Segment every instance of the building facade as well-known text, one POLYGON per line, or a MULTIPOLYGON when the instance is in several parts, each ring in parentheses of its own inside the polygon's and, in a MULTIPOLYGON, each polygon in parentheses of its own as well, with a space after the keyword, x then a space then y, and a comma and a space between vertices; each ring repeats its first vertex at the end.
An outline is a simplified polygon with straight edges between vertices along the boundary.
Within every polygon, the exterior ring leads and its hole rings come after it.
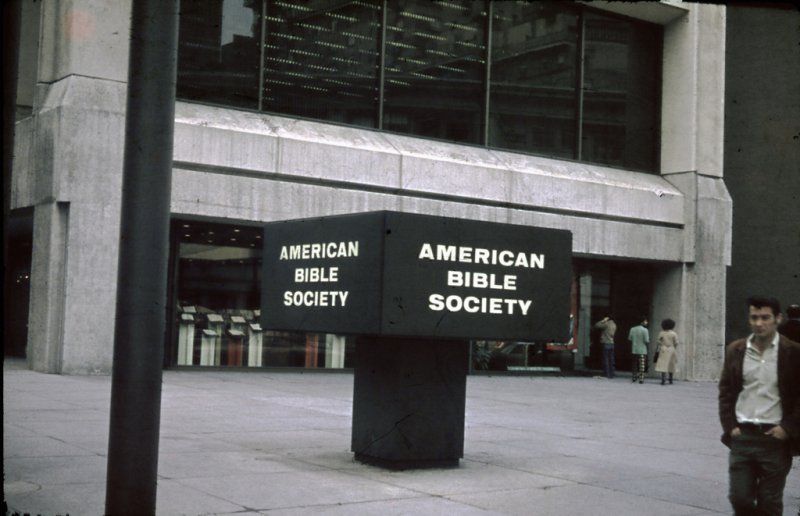
MULTIPOLYGON (((718 374, 726 330, 726 271, 731 262, 732 205, 723 177, 726 12, 723 6, 679 3, 541 3, 442 1, 372 2, 182 1, 172 191, 172 226, 166 366, 347 368, 352 346, 351 336, 263 332, 259 326, 261 223, 383 209, 568 230, 573 234, 572 343, 524 343, 522 367, 544 364, 541 351, 565 345, 579 369, 600 366, 592 324, 612 312, 619 323, 617 365, 627 367, 627 330, 645 315, 652 321, 673 318, 683 342, 678 377, 709 380, 718 374)), ((66 374, 107 374, 112 366, 130 9, 126 1, 75 0, 68 2, 24 2, 21 17, 20 74, 11 203, 19 246, 21 292, 29 264, 29 302, 24 351, 32 370, 66 374)), ((473 368, 487 366, 480 358, 491 347, 516 352, 508 343, 474 343, 473 368)))
POLYGON ((727 7, 725 139, 725 181, 734 204, 732 238, 732 265, 729 270, 727 291, 728 341, 744 336, 748 331, 744 299, 755 293, 765 293, 779 298, 784 308, 792 303, 800 304, 800 45, 800 13, 789 4, 765 9, 753 4, 727 7))

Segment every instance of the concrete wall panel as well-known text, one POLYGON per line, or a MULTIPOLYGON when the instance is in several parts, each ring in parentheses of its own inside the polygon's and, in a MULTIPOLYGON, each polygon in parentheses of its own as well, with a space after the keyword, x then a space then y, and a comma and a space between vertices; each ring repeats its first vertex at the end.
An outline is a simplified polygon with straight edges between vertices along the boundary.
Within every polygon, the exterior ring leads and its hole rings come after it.
POLYGON ((35 157, 34 153, 35 123, 34 118, 30 117, 16 122, 14 140, 13 173, 11 179, 10 209, 14 209, 33 205, 35 201, 35 182, 36 178, 34 164, 35 157))
POLYGON ((61 0, 42 2, 42 17, 39 59, 38 82, 53 83, 72 75, 114 80, 122 82, 127 81, 131 6, 130 0, 61 0))
POLYGON ((256 172, 273 173, 277 171, 278 163, 278 139, 247 132, 239 132, 218 128, 176 122, 173 157, 175 161, 199 164, 208 167, 231 167, 256 172))
POLYGON ((30 368, 39 372, 62 373, 62 348, 65 311, 65 287, 68 249, 69 204, 50 202, 37 205, 34 210, 33 233, 33 246, 31 272, 27 358, 30 368))
POLYGON ((120 213, 119 199, 114 199, 106 203, 71 203, 69 232, 68 236, 69 260, 66 268, 65 299, 65 313, 63 329, 62 374, 109 374, 112 365, 116 306, 120 213))

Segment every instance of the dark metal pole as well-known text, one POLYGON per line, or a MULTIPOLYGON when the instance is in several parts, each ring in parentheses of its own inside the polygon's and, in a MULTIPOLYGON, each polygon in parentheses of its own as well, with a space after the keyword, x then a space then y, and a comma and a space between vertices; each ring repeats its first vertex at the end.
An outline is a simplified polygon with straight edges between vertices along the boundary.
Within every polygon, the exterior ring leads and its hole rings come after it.
POLYGON ((125 138, 118 282, 111 401, 106 497, 106 515, 146 515, 155 513, 163 351, 164 347, 169 225, 175 94, 178 12, 178 0, 133 0, 132 6, 127 107, 125 138))
MULTIPOLYGON (((14 0, 5 2, 2 7, 4 32, 3 41, 3 82, 4 86, 3 105, 3 259, 3 320, 7 322, 11 320, 11 291, 12 279, 10 275, 9 232, 10 205, 15 127, 15 119, 20 39, 21 1, 14 0)), ((4 353, 7 346, 12 346, 8 324, 3 324, 4 353)))

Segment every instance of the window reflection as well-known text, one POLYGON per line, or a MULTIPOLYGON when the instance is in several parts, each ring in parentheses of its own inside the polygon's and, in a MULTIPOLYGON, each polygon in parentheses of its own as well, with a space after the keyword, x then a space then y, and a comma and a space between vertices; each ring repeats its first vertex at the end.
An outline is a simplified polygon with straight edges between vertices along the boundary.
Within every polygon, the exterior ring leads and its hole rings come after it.
POLYGON ((493 17, 489 122, 489 145, 509 149, 572 158, 575 152, 575 94, 578 33, 578 14, 560 4, 545 2, 530 3, 511 1, 493 2, 493 17))
POLYGON ((254 109, 258 107, 258 91, 260 24, 261 0, 182 0, 180 10, 180 31, 178 61, 177 95, 182 98, 254 109))
POLYGON ((652 171, 658 162, 661 47, 662 29, 655 25, 597 12, 578 3, 552 2, 445 0, 182 0, 180 23, 178 93, 179 98, 236 106, 446 140, 652 171))
POLYGON ((654 167, 658 127, 657 111, 659 94, 660 40, 661 31, 650 26, 644 27, 625 20, 586 14, 585 44, 582 160, 637 169, 648 169, 654 167))
POLYGON ((485 3, 476 1, 395 0, 388 3, 386 35, 385 92, 383 129, 460 142, 481 143, 483 91, 485 60, 485 3))
POLYGON ((376 0, 348 2, 334 0, 315 1, 269 2, 266 20, 266 35, 264 67, 263 109, 270 111, 370 127, 377 126, 377 114, 379 51, 380 5, 376 0))

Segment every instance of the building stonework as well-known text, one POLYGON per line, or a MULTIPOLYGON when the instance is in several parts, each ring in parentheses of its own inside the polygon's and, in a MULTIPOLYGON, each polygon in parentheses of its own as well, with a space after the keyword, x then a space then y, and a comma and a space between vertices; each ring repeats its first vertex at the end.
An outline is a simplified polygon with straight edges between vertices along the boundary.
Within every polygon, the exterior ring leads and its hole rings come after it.
MULTIPOLYGON (((490 149, 281 116, 180 101, 176 104, 172 210, 173 218, 254 223, 381 210, 389 210, 571 230, 574 255, 580 259, 651 265, 654 272, 650 312, 653 322, 669 317, 676 320, 682 340, 678 378, 707 381, 718 377, 725 334, 726 269, 731 263, 732 204, 723 177, 725 7, 668 3, 664 31, 660 174, 648 174, 604 166, 490 149)), ((43 3, 40 25, 63 27, 42 39, 32 114, 17 123, 12 209, 33 208, 33 247, 27 354, 31 369, 58 374, 110 374, 113 348, 123 149, 128 26, 106 27, 100 19, 128 20, 129 4, 78 0, 68 3, 43 3), (77 27, 60 24, 79 15, 93 20, 97 38, 75 38, 77 27)), ((589 339, 585 328, 579 338, 589 339)))

